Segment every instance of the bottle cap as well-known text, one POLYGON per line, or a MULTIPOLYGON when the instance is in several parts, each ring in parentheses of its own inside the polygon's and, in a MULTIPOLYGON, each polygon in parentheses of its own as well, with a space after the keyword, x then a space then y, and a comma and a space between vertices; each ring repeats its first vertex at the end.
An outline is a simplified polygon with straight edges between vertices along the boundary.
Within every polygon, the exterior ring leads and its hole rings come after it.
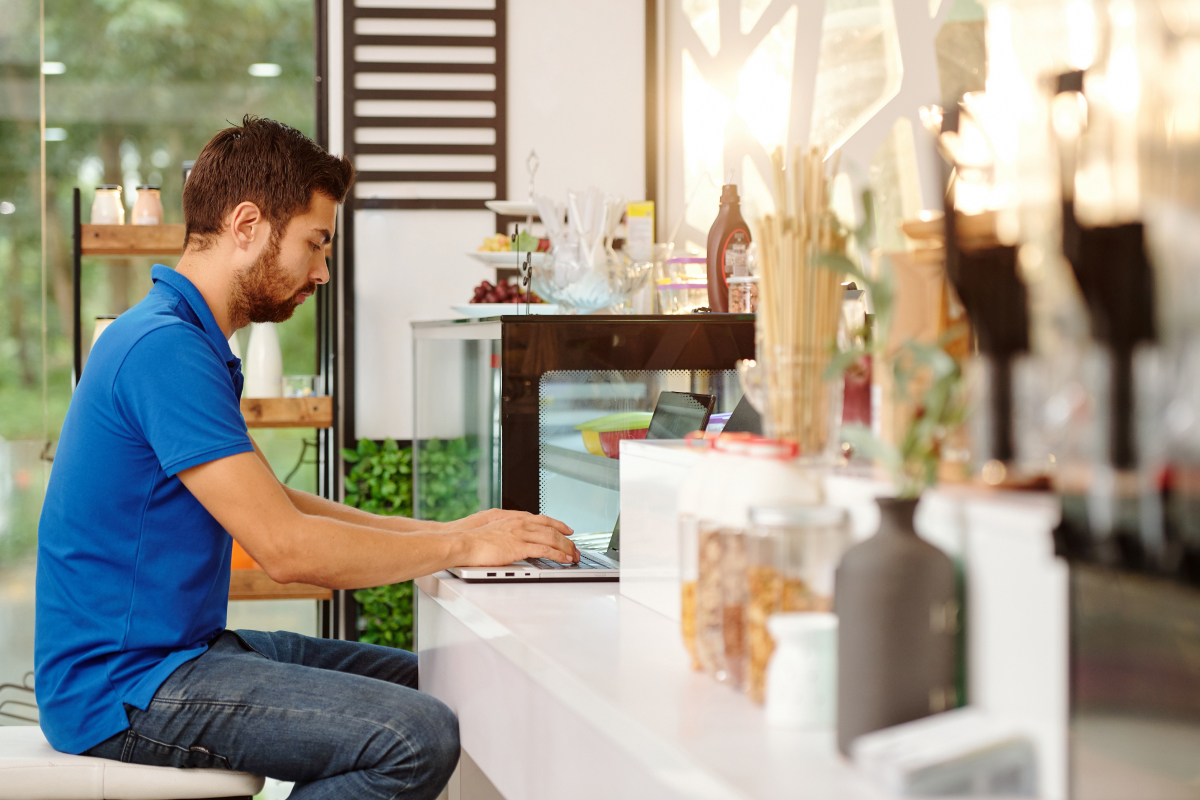
POLYGON ((162 188, 158 185, 143 184, 145 185, 139 185, 136 187, 138 191, 149 190, 159 190, 162 188))
POLYGON ((723 204, 739 203, 739 198, 736 184, 727 184, 722 187, 722 191, 720 201, 723 204))

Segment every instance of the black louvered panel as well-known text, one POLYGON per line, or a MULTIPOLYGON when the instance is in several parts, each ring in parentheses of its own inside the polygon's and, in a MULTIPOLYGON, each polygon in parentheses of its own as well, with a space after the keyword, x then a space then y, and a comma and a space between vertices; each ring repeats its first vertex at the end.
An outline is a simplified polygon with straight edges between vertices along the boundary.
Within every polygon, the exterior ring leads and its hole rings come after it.
MULTIPOLYGON (((484 201, 507 195, 506 134, 506 59, 505 0, 495 0, 494 9, 358 7, 353 0, 345 0, 345 148, 358 170, 354 208, 484 210, 484 201)), ((418 5, 420 0, 397 0, 394 5, 418 5)))

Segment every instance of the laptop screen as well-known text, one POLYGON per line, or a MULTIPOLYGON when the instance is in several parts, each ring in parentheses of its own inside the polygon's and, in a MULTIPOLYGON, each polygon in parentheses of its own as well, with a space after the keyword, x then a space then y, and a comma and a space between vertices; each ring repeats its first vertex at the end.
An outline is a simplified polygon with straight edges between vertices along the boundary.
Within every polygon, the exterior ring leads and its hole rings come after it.
POLYGON ((705 429, 714 404, 714 397, 710 395, 665 391, 660 394, 647 431, 646 439, 683 439, 687 434, 705 429))

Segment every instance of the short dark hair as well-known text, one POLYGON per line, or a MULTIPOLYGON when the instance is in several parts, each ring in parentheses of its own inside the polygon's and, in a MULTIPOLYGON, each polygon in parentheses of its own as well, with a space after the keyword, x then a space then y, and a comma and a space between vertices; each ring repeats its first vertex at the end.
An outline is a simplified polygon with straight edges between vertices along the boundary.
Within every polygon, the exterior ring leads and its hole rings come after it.
POLYGON ((273 236, 280 236, 290 220, 307 209, 316 191, 339 203, 343 202, 354 179, 354 169, 348 158, 331 155, 298 130, 275 120, 246 115, 241 125, 223 129, 207 143, 195 161, 183 191, 183 214, 185 225, 185 250, 196 239, 200 250, 206 249, 223 229, 227 215, 243 201, 254 202, 272 227, 273 236))

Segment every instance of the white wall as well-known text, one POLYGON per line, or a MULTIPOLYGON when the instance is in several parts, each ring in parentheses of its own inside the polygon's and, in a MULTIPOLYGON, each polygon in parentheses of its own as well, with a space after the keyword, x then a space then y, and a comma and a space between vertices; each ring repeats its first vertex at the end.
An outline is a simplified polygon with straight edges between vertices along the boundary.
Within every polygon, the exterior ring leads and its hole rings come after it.
POLYGON ((435 211, 359 210, 355 217, 355 395, 356 433, 358 437, 411 439, 413 384, 411 321, 452 318, 451 306, 464 304, 472 298, 472 287, 485 279, 495 280, 495 271, 473 261, 465 254, 494 231, 495 215, 486 211, 435 211))
MULTIPOLYGON (((529 191, 524 163, 531 148, 537 151, 540 161, 537 192, 565 199, 566 190, 594 185, 632 200, 644 199, 645 146, 644 97, 644 3, 636 0, 508 0, 508 197, 523 199, 529 191)), ((359 437, 409 439, 412 433, 412 367, 411 320, 452 318, 451 306, 469 301, 472 287, 496 274, 464 255, 495 230, 491 212, 370 210, 357 212, 355 235, 355 432, 359 437)))
POLYGON ((529 191, 525 162, 531 149, 536 150, 541 164, 536 176, 537 193, 564 198, 567 189, 583 189, 593 185, 633 201, 645 199, 645 0, 508 0, 508 197, 523 200, 529 191))

